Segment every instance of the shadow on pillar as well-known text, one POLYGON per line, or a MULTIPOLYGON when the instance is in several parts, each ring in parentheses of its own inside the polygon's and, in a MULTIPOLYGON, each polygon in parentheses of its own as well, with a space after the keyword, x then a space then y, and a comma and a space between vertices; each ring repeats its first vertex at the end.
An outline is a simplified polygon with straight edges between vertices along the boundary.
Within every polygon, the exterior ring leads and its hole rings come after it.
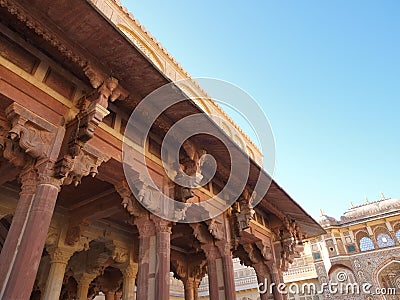
POLYGON ((13 216, 11 215, 7 215, 0 219, 0 253, 2 249, 8 234, 8 232, 10 228, 13 216))

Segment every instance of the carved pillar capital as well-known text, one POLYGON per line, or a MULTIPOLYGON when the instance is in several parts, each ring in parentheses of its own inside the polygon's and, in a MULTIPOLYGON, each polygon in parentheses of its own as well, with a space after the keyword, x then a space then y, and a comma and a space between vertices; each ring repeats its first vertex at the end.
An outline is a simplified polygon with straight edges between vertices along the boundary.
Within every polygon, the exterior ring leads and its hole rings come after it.
POLYGON ((21 172, 19 175, 19 180, 21 184, 21 190, 20 195, 25 194, 29 194, 33 195, 35 193, 36 187, 38 183, 38 178, 37 173, 33 166, 31 165, 27 165, 21 172))
POLYGON ((137 227, 139 232, 139 238, 149 237, 150 236, 154 236, 156 231, 155 230, 155 226, 154 222, 149 219, 145 217, 141 218, 139 218, 135 219, 134 223, 137 227))
POLYGON ((78 285, 83 285, 85 286, 90 284, 99 274, 97 273, 88 273, 85 272, 78 274, 74 276, 76 279, 78 283, 78 285))
POLYGON ((54 187, 59 191, 60 191, 62 183, 60 179, 54 177, 54 164, 52 161, 45 159, 46 160, 38 161, 35 165, 35 169, 37 170, 38 176, 38 184, 50 185, 54 187))
POLYGON ((219 241, 214 244, 217 246, 217 247, 221 256, 231 256, 232 254, 231 248, 231 244, 226 241, 219 241))
POLYGON ((123 270, 123 272, 124 278, 128 279, 132 279, 131 280, 136 278, 138 271, 138 264, 134 263, 129 263, 123 270))
POLYGON ((211 244, 203 244, 205 245, 201 245, 202 250, 204 251, 207 258, 207 260, 211 261, 216 259, 220 257, 220 253, 215 245, 211 244))
POLYGON ((61 247, 50 246, 46 248, 46 249, 50 256, 51 262, 52 263, 57 263, 64 264, 66 265, 71 257, 75 251, 74 249, 70 249, 61 247))
POLYGON ((151 215, 151 219, 152 219, 155 225, 155 228, 157 232, 167 233, 171 234, 172 232, 172 224, 171 222, 160 218, 153 215, 151 215))

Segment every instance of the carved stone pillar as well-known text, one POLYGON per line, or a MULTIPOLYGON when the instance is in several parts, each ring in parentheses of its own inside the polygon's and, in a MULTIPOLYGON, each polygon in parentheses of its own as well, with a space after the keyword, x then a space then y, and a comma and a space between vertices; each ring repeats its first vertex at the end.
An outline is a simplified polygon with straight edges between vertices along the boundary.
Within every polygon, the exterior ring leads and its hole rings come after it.
POLYGON ((77 292, 77 300, 87 300, 90 283, 92 282, 95 277, 96 279, 96 274, 93 274, 83 273, 80 277, 78 281, 77 292))
POLYGON ((12 269, 17 251, 17 246, 21 239, 24 231, 24 224, 26 223, 35 193, 37 182, 37 177, 33 167, 28 167, 23 170, 20 175, 21 187, 20 197, 14 214, 13 219, 0 255, 0 286, 5 287, 7 279, 12 269))
POLYGON ((158 269, 156 270, 157 274, 156 281, 157 300, 169 300, 170 278, 170 245, 171 225, 169 221, 164 220, 157 218, 155 221, 156 234, 157 238, 157 261, 158 269))
POLYGON ((217 247, 211 244, 207 244, 202 246, 203 249, 206 255, 208 268, 209 290, 209 294, 210 300, 223 300, 226 298, 224 289, 223 280, 223 268, 222 261, 219 255, 219 252, 217 247))
POLYGON ((7 281, 7 285, 4 290, 3 299, 29 299, 36 275, 42 254, 44 244, 60 187, 60 182, 48 175, 50 173, 52 164, 47 161, 36 167, 41 169, 39 172, 39 183, 37 186, 29 215, 25 224, 25 230, 20 242, 13 266, 7 281))
POLYGON ((193 300, 195 299, 194 290, 194 282, 193 278, 188 278, 188 279, 184 281, 184 292, 185 300, 193 300))
POLYGON ((199 286, 201 282, 201 279, 195 279, 193 289, 194 296, 193 300, 197 300, 199 299, 198 290, 199 286))
POLYGON ((255 270, 257 276, 257 280, 260 288, 260 299, 263 300, 268 300, 270 293, 270 286, 271 282, 269 280, 269 276, 267 267, 262 263, 258 263, 252 266, 255 270))
POLYGON ((49 274, 47 279, 46 286, 41 298, 43 300, 59 299, 63 282, 65 270, 68 262, 70 258, 74 252, 73 250, 60 248, 56 247, 58 248, 53 248, 47 249, 50 255, 51 259, 51 264, 49 274))
POLYGON ((153 222, 147 218, 143 217, 134 221, 139 231, 139 258, 137 284, 137 299, 142 299, 155 300, 155 268, 156 266, 155 261, 156 251, 155 253, 156 244, 155 231, 155 227, 153 222))
MULTIPOLYGON (((281 271, 277 268, 275 264, 271 264, 270 267, 272 280, 275 284, 275 286, 279 286, 277 285, 284 283, 282 271, 281 271)), ((284 293, 279 293, 279 290, 276 288, 273 289, 274 299, 279 300, 283 300, 287 299, 287 295, 283 294, 284 293)))
POLYGON ((109 291, 105 293, 105 300, 115 300, 115 291, 109 291))
POLYGON ((225 295, 227 300, 236 300, 236 293, 234 277, 234 273, 232 257, 230 246, 228 243, 223 243, 219 248, 221 255, 222 262, 223 268, 223 275, 224 281, 225 295))
POLYGON ((125 269, 123 273, 124 278, 123 279, 123 288, 122 299, 125 300, 135 300, 135 280, 137 275, 138 269, 138 265, 136 264, 129 264, 125 269))

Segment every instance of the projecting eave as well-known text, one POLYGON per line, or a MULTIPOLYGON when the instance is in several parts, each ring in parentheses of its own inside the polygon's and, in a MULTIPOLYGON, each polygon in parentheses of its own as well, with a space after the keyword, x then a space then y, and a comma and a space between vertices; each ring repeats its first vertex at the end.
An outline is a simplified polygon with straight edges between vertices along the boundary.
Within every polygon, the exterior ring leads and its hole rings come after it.
MULTIPOLYGON (((34 45, 40 48, 52 58, 70 72, 89 85, 92 84, 88 67, 104 76, 112 76, 118 79, 121 86, 129 93, 129 97, 125 100, 116 104, 129 115, 138 102, 153 91, 171 81, 133 42, 122 33, 120 29, 91 2, 83 0, 71 0, 67 1, 57 0, 17 0, 12 2, 4 1, 0 10, 2 21, 21 34, 34 45), (23 16, 29 16, 31 22, 27 29, 27 23, 23 16)), ((259 204, 268 209, 274 207, 283 214, 288 215, 297 221, 303 233, 310 237, 324 233, 320 225, 310 216, 273 180, 266 196, 259 204)), ((188 100, 180 103, 178 109, 166 111, 164 115, 165 119, 173 123, 189 115, 196 114, 204 111, 192 101, 188 100)), ((240 154, 236 159, 239 164, 246 164, 250 158, 251 164, 248 185, 253 190, 259 175, 266 179, 270 177, 242 148, 240 154)), ((197 137, 196 142, 203 145, 213 145, 209 152, 219 161, 224 161, 229 154, 215 137, 207 136, 197 137)), ((204 120, 209 126, 222 131, 209 117, 204 114, 204 120)), ((225 134, 225 139, 229 146, 238 148, 237 144, 225 134)), ((171 95, 177 92, 171 90, 171 95)))

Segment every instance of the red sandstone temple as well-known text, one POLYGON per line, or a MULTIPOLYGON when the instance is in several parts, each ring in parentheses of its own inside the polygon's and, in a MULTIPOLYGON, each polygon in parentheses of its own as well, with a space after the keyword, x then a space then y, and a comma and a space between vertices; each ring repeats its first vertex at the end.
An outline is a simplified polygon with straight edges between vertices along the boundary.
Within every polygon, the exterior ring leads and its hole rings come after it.
MULTIPOLYGON (((236 300, 232 258, 239 258, 242 263, 255 269, 259 282, 282 283, 282 275, 301 247, 301 239, 324 233, 321 228, 274 180, 259 204, 253 209, 247 196, 254 188, 256 177, 263 173, 259 151, 240 130, 236 130, 241 141, 241 160, 250 161, 250 171, 243 194, 226 210, 212 219, 195 223, 170 222, 152 214, 140 205, 128 185, 123 171, 121 149, 129 115, 146 96, 162 86, 189 76, 144 28, 118 2, 111 0, 40 0, 0 0, 0 300, 47 299, 92 299, 101 291, 108 299, 169 300, 170 273, 183 282, 186 300, 198 299, 198 287, 203 277, 208 273, 210 300, 236 300)), ((161 114, 152 128, 145 145, 147 164, 164 190, 174 196, 179 187, 167 178, 160 159, 160 143, 169 127, 187 116, 200 113, 220 114, 227 124, 217 124, 205 116, 203 122, 211 127, 236 127, 217 105, 192 102, 189 98, 161 114)), ((199 150, 205 148, 216 160, 218 167, 212 182, 191 191, 185 201, 201 201, 218 193, 224 185, 229 167, 226 150, 210 137, 194 136, 190 138, 191 148, 199 150)), ((285 299, 275 289, 273 294, 261 294, 261 299, 285 299)), ((204 93, 201 88, 193 84, 192 93, 204 93)), ((141 190, 148 188, 137 173, 141 190)), ((225 130, 226 139, 235 144, 235 139, 225 130)), ((183 151, 187 163, 193 162, 193 157, 183 151)))

